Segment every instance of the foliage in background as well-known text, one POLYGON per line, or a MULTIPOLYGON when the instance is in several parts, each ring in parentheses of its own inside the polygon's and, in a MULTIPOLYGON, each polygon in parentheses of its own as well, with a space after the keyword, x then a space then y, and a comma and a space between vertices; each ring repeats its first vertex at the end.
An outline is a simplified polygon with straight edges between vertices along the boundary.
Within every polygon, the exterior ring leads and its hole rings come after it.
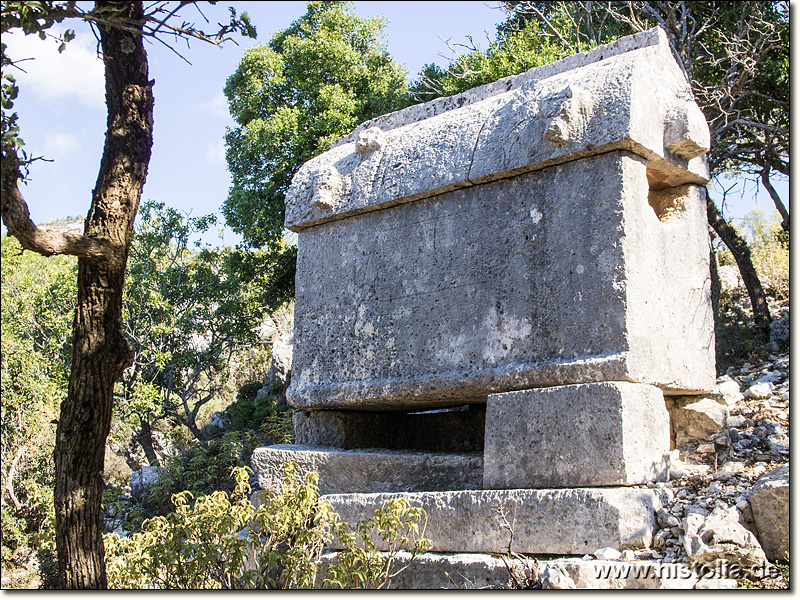
MULTIPOLYGON (((179 416, 196 426, 182 444, 182 456, 170 464, 153 490, 128 517, 131 527, 152 515, 169 511, 171 494, 184 490, 203 495, 217 489, 231 490, 230 468, 247 464, 253 448, 266 442, 268 433, 286 442, 291 434, 291 412, 277 410, 274 399, 264 398, 255 406, 239 406, 240 430, 202 445, 195 440, 204 390, 212 390, 218 395, 207 403, 225 409, 242 378, 263 377, 269 352, 254 335, 262 315, 286 304, 285 285, 273 285, 272 274, 284 275, 286 258, 296 251, 281 242, 263 250, 246 252, 232 249, 211 250, 193 247, 191 235, 214 224, 212 218, 189 219, 159 203, 144 204, 130 258, 126 295, 127 332, 137 352, 136 362, 118 385, 115 407, 116 437, 126 441, 135 427, 152 426, 162 417, 168 430, 179 416), (187 397, 175 403, 176 389, 187 397)), ((15 238, 2 238, 2 484, 3 565, 13 559, 24 562, 32 550, 53 548, 53 448, 59 405, 66 394, 71 354, 71 333, 76 283, 76 262, 73 257, 59 256, 48 259, 22 250, 15 238)))
MULTIPOLYGON (((777 302, 789 301, 789 234, 783 230, 779 213, 775 210, 769 217, 758 208, 745 215, 743 227, 739 229, 740 235, 748 241, 754 266, 768 294, 777 302)), ((742 361, 762 357, 767 355, 753 319, 751 311, 746 309, 745 290, 739 285, 721 291, 718 311, 715 318, 716 359, 718 372, 723 373, 730 367, 742 361)), ((736 264, 729 250, 717 251, 717 259, 720 266, 731 266, 736 264)))
POLYGON ((416 101, 425 102, 439 97, 454 95, 475 87, 496 81, 501 78, 521 73, 535 67, 552 63, 576 52, 591 49, 589 42, 580 42, 573 46, 564 45, 556 36, 543 25, 533 20, 522 22, 512 14, 504 24, 498 25, 498 37, 482 52, 470 37, 470 45, 462 44, 450 48, 454 57, 445 69, 435 64, 426 64, 409 89, 416 101))
POLYGON ((128 531, 138 531, 145 520, 153 517, 167 515, 172 509, 171 498, 177 493, 186 492, 194 496, 208 495, 216 491, 232 492, 236 484, 231 476, 232 470, 246 466, 254 449, 262 442, 250 432, 227 432, 203 445, 195 440, 178 456, 168 461, 160 472, 158 479, 137 496, 125 519, 123 526, 128 531))
POLYGON ((125 538, 112 534, 105 536, 110 587, 127 589, 309 589, 321 578, 330 587, 382 587, 392 579, 391 562, 375 552, 374 535, 388 540, 395 553, 401 549, 410 550, 413 556, 429 547, 429 541, 419 536, 418 519, 425 517, 422 509, 412 509, 403 501, 383 506, 370 520, 361 522, 352 527, 342 525, 328 503, 320 499, 313 472, 300 483, 294 463, 284 465, 280 494, 263 494, 263 504, 255 508, 249 501, 248 469, 234 469, 235 485, 232 495, 221 490, 192 501, 191 493, 185 492, 173 496, 175 512, 146 521, 141 532, 125 538), (341 535, 347 549, 337 554, 330 565, 321 565, 319 561, 324 547, 336 531, 341 535))
MULTIPOLYGON (((120 514, 123 528, 129 531, 139 531, 144 521, 149 518, 166 515, 172 510, 171 497, 183 491, 189 492, 192 496, 207 495, 217 491, 231 492, 236 485, 231 475, 233 469, 248 467, 253 450, 257 447, 294 442, 294 430, 292 422, 292 409, 286 405, 277 403, 276 396, 281 383, 276 383, 272 393, 258 396, 257 392, 264 385, 260 382, 251 382, 240 387, 235 402, 229 405, 219 416, 224 428, 211 427, 205 444, 190 436, 183 443, 179 443, 181 453, 167 460, 156 481, 134 497, 132 502, 120 514)), ((105 504, 110 505, 119 501, 118 494, 109 497, 105 504)))
POLYGON ((2 560, 4 569, 17 554, 37 549, 52 551, 54 547, 54 517, 52 501, 53 469, 52 447, 60 402, 65 397, 71 357, 71 328, 74 311, 76 260, 71 257, 46 258, 30 253, 23 253, 15 237, 2 236, 1 272, 2 332, 0 336, 0 387, 1 435, 0 440, 2 472, 2 560))
POLYGON ((258 329, 268 311, 276 309, 284 300, 283 285, 274 286, 271 276, 283 277, 285 270, 270 268, 293 252, 281 241, 259 252, 246 252, 236 249, 192 246, 192 236, 206 231, 215 221, 213 217, 187 217, 161 203, 147 202, 141 207, 127 274, 125 302, 125 332, 135 352, 134 364, 125 373, 118 387, 117 415, 120 421, 134 421, 146 435, 159 419, 172 418, 185 425, 196 439, 203 439, 197 417, 203 406, 225 391, 232 395, 235 389, 236 375, 250 351, 260 346, 258 329))
POLYGON ((743 224, 743 232, 748 241, 754 266, 767 293, 777 300, 789 300, 789 233, 782 228, 780 214, 774 210, 769 217, 760 209, 756 208, 745 216, 743 224))
POLYGON ((294 431, 292 423, 292 409, 284 404, 280 404, 277 400, 278 394, 282 391, 280 382, 276 382, 269 394, 256 395, 263 385, 261 381, 242 386, 237 394, 236 401, 227 407, 222 416, 228 430, 235 431, 248 431, 257 430, 266 436, 265 445, 288 443, 294 443, 294 431))
POLYGON ((249 246, 259 247, 281 238, 285 211, 284 201, 292 177, 304 162, 328 149, 336 139, 364 121, 402 107, 407 103, 405 72, 388 54, 380 40, 385 23, 383 18, 362 19, 353 14, 353 2, 308 2, 308 12, 285 29, 276 33, 268 44, 249 48, 235 73, 229 77, 225 89, 231 114, 237 125, 226 133, 226 157, 233 184, 222 210, 230 227, 242 235, 249 246))

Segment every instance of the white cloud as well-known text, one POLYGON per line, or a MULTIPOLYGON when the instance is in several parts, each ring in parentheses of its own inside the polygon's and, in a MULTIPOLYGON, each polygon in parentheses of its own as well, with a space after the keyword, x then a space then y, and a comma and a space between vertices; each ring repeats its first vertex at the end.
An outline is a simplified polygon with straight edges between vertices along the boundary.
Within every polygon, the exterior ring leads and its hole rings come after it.
POLYGON ((201 104, 200 107, 204 110, 216 116, 224 118, 229 118, 229 112, 228 103, 224 94, 220 91, 215 95, 213 99, 208 102, 201 104))
POLYGON ((102 61, 98 57, 96 49, 97 42, 90 33, 78 33, 75 39, 68 43, 62 53, 57 52, 58 43, 51 39, 41 40, 35 35, 25 35, 15 33, 4 37, 9 56, 16 61, 23 60, 18 64, 26 72, 16 72, 15 75, 20 84, 21 92, 34 94, 42 101, 55 104, 67 100, 75 100, 90 108, 103 108, 105 103, 104 92, 104 70, 102 61))
POLYGON ((214 164, 225 164, 225 147, 223 141, 219 141, 215 143, 211 143, 208 145, 205 157, 208 162, 214 164))
POLYGON ((46 156, 50 158, 61 158, 76 154, 80 151, 81 145, 78 139, 71 135, 60 132, 51 132, 46 135, 44 145, 46 156))

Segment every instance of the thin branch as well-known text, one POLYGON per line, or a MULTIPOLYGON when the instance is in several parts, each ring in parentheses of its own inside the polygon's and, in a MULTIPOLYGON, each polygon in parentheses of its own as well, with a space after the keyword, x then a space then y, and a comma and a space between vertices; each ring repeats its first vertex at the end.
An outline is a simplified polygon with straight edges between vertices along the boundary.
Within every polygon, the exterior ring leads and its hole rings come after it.
POLYGON ((530 10, 536 13, 539 18, 543 20, 546 25, 552 30, 559 39, 572 53, 576 53, 576 51, 573 47, 561 34, 557 29, 550 21, 536 6, 532 4, 527 4, 526 9, 530 10))

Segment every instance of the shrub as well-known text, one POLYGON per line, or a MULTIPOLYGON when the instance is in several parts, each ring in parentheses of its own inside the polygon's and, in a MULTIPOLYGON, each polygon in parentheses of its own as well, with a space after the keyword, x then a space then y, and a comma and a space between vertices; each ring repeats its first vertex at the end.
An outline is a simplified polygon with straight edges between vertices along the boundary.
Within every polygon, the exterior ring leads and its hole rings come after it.
POLYGON ((278 390, 273 389, 270 394, 258 396, 256 394, 263 384, 256 382, 241 386, 237 395, 237 401, 227 407, 222 416, 230 431, 257 431, 269 438, 264 440, 266 444, 279 443, 291 443, 295 440, 291 417, 293 410, 284 404, 279 404, 276 395, 278 390))
POLYGON ((205 445, 197 441, 191 442, 188 449, 181 455, 171 459, 160 474, 156 482, 149 486, 130 510, 123 527, 128 530, 138 530, 145 519, 168 514, 172 509, 172 497, 183 490, 194 496, 209 494, 217 489, 229 493, 234 490, 236 484, 231 474, 233 469, 247 464, 254 449, 260 441, 251 432, 229 432, 205 445))
POLYGON ((418 537, 417 520, 425 515, 421 509, 412 509, 403 501, 389 503, 377 511, 372 519, 359 522, 353 527, 340 522, 328 503, 319 497, 315 473, 308 474, 304 482, 298 482, 295 464, 285 464, 280 494, 264 494, 264 503, 256 508, 249 501, 248 468, 237 468, 232 472, 236 482, 231 498, 224 490, 199 498, 192 505, 189 491, 172 496, 176 512, 145 521, 141 532, 126 538, 111 533, 105 536, 107 568, 110 587, 128 589, 271 589, 312 588, 321 577, 326 587, 382 587, 394 574, 390 572, 392 555, 406 546, 414 555, 430 547, 429 541, 418 537), (345 543, 347 549, 336 554, 331 564, 321 568, 319 560, 324 547, 335 531, 345 543), (385 557, 375 551, 374 534, 389 542, 391 550, 385 557))
POLYGON ((715 318, 715 344, 717 371, 722 374, 730 367, 736 365, 744 360, 749 360, 757 358, 764 353, 763 340, 753 324, 752 314, 742 308, 728 292, 722 292, 720 299, 719 310, 715 318))

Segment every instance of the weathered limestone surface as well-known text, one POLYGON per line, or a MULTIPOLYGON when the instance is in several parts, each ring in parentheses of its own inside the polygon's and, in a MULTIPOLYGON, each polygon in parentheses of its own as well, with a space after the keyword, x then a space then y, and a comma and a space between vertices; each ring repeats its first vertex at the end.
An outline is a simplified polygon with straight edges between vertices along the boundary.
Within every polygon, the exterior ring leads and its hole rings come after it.
POLYGON ((723 432, 728 425, 728 421, 730 414, 728 407, 712 398, 684 396, 671 397, 666 404, 669 412, 671 433, 675 445, 680 445, 688 443, 709 442, 716 436, 723 432))
POLYGON ((482 452, 484 444, 485 409, 472 405, 469 410, 464 410, 429 413, 415 413, 351 411, 297 411, 293 416, 296 444, 323 446, 347 449, 362 448, 376 448, 444 452, 482 452))
MULTIPOLYGON (((510 537, 509 530, 503 526, 500 511, 504 511, 509 525, 514 528, 512 551, 533 554, 582 555, 603 547, 623 548, 642 548, 648 545, 656 527, 655 512, 661 506, 656 493, 646 489, 624 488, 584 488, 559 490, 493 490, 366 494, 341 494, 324 496, 343 520, 352 523, 371 517, 375 509, 387 501, 400 497, 407 499, 412 506, 420 506, 426 511, 427 521, 424 536, 432 540, 434 552, 462 552, 503 553, 507 551, 510 537)), ((338 549, 335 541, 330 548, 338 549)))
POLYGON ((774 469, 760 478, 752 490, 750 497, 750 502, 758 534, 758 538, 768 559, 773 562, 777 560, 787 561, 786 555, 789 551, 789 499, 790 495, 789 474, 789 466, 785 465, 774 469))
MULTIPOLYGON (((419 555, 412 560, 410 553, 401 552, 396 555, 394 564, 398 570, 405 567, 391 582, 387 589, 463 589, 507 589, 510 581, 509 567, 519 581, 535 581, 535 570, 539 572, 539 580, 548 583, 547 573, 557 569, 566 576, 571 589, 690 589, 698 582, 698 577, 685 564, 669 563, 664 564, 653 561, 634 561, 584 560, 577 558, 565 558, 535 561, 524 558, 512 558, 505 562, 500 557, 487 554, 449 554, 427 553, 419 555)), ((323 565, 335 560, 336 552, 322 554, 321 561, 323 565)))
POLYGON ((297 408, 389 409, 434 407, 485 401, 488 394, 513 390, 606 380, 644 382, 670 390, 712 390, 715 384, 705 208, 694 186, 683 187, 675 202, 682 209, 663 222, 647 200, 649 191, 646 160, 624 151, 612 152, 436 197, 309 228, 300 233, 296 293, 294 374, 287 398, 297 408))
POLYGON ((671 394, 710 392, 715 385, 706 217, 702 186, 709 176, 702 155, 709 146, 708 128, 672 55, 664 33, 658 29, 489 85, 380 118, 355 131, 329 151, 307 162, 295 177, 287 197, 286 226, 298 232, 295 371, 287 397, 294 407, 309 409, 380 410, 418 409, 486 402, 488 394, 539 387, 610 380, 652 384, 671 394))
POLYGON ((319 489, 321 494, 383 492, 392 491, 464 490, 480 489, 482 480, 483 460, 480 454, 466 454, 411 452, 388 450, 352 450, 288 444, 282 444, 257 449, 253 452, 251 463, 259 479, 259 484, 264 490, 279 491, 283 464, 292 461, 298 464, 298 477, 304 479, 307 472, 317 472, 319 476, 319 489))
POLYGON ((653 386, 623 382, 601 382, 520 391, 488 396, 484 458, 484 488, 493 489, 605 486, 638 484, 667 479, 669 464, 669 420, 661 391, 653 386))
POLYGON ((703 185, 708 181, 708 169, 700 157, 709 147, 709 132, 702 114, 692 99, 689 86, 671 54, 666 36, 661 30, 653 29, 625 40, 444 99, 394 113, 364 124, 326 153, 306 163, 293 180, 287 199, 286 227, 296 231, 330 220, 435 195, 443 192, 618 149, 630 150, 648 160, 654 180, 670 186, 692 183, 703 185))

